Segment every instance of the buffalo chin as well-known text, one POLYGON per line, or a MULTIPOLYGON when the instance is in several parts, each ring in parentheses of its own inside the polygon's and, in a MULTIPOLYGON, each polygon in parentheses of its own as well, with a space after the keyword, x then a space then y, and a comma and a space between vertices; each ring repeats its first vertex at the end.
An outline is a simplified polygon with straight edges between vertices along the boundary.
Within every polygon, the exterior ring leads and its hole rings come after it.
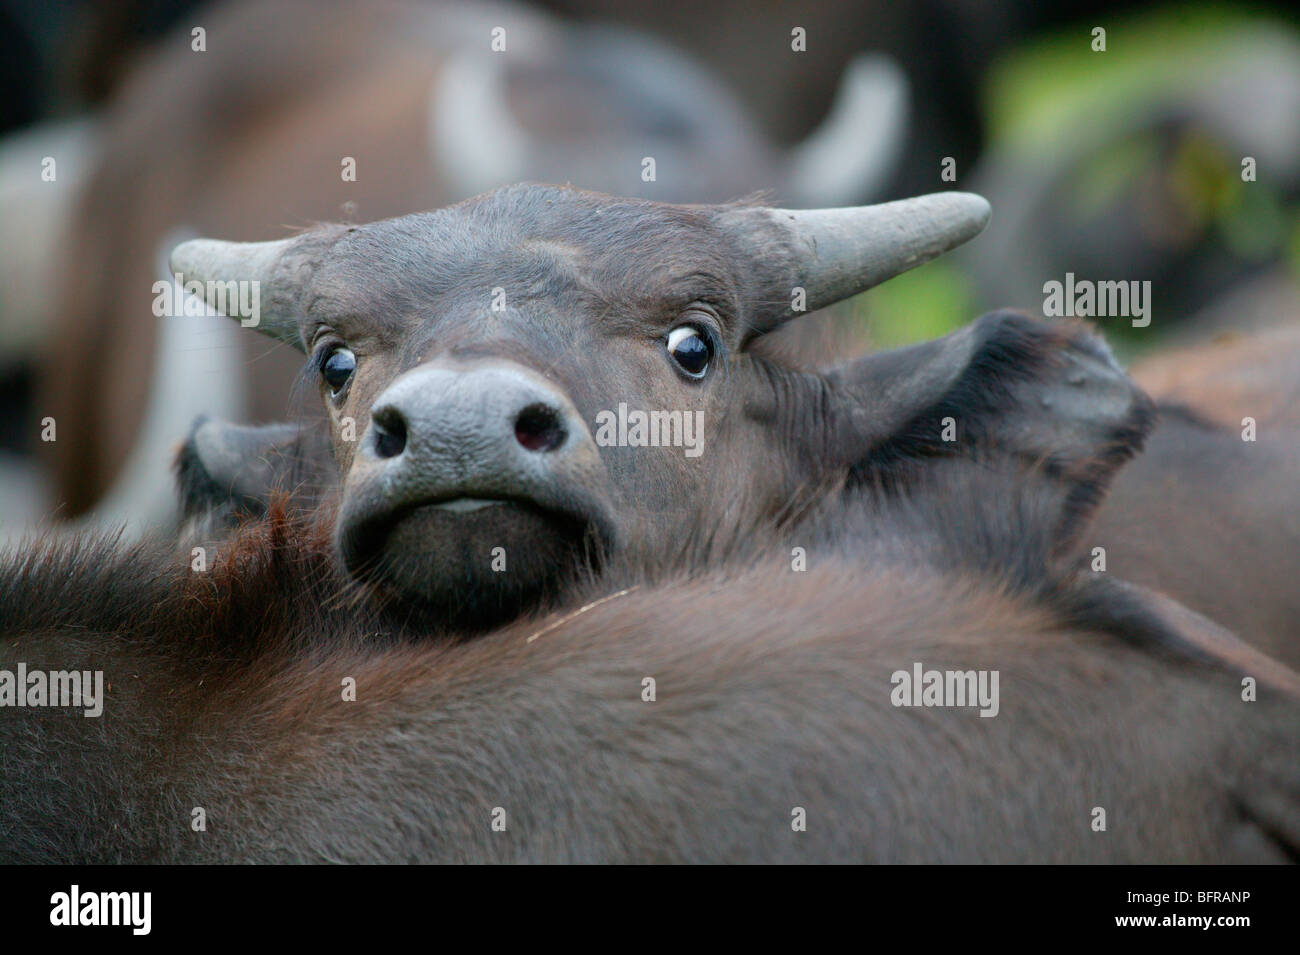
POLYGON ((341 527, 338 541, 343 563, 350 575, 390 593, 401 607, 425 613, 458 630, 484 630, 547 603, 576 573, 599 557, 598 536, 590 524, 578 518, 521 501, 462 501, 419 505, 355 527, 341 527))

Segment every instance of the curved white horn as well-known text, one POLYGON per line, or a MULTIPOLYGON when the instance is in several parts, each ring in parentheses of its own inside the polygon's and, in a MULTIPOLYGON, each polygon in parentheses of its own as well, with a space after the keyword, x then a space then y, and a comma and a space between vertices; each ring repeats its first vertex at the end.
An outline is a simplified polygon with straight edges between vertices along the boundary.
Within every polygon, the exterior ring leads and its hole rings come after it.
POLYGON ((719 221, 760 265, 765 263, 771 274, 766 300, 770 306, 756 316, 753 332, 762 333, 805 311, 813 311, 866 290, 966 242, 984 229, 990 217, 989 203, 981 196, 960 192, 946 192, 869 206, 808 210, 786 210, 762 207, 741 207, 724 210, 719 221), (795 312, 795 287, 804 289, 803 309, 795 312))

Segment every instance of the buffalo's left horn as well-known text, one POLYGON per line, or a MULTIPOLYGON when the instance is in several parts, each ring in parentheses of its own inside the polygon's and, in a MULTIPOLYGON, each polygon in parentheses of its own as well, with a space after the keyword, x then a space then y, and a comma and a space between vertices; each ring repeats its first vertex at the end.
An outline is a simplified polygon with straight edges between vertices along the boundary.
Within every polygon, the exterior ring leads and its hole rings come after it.
POLYGON ((764 291, 765 298, 750 329, 755 334, 765 332, 806 311, 810 312, 857 294, 924 263, 978 235, 991 217, 988 201, 977 195, 961 192, 946 192, 869 206, 807 210, 787 210, 764 207, 733 207, 721 212, 721 225, 768 275, 764 291), (801 299, 793 294, 795 287, 804 289, 800 309, 794 304, 801 299))

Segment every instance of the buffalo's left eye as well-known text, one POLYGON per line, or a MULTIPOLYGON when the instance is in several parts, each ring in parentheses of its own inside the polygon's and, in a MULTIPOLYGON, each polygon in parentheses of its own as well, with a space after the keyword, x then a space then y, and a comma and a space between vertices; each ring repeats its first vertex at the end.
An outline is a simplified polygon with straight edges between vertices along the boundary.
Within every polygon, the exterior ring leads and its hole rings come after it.
POLYGON ((356 364, 355 355, 348 349, 338 345, 326 355, 321 367, 321 375, 330 389, 336 396, 347 383, 355 370, 356 364))
POLYGON ((692 378, 702 378, 707 371, 712 355, 711 345, 698 328, 690 325, 682 325, 672 330, 667 337, 667 349, 672 358, 685 374, 692 378))

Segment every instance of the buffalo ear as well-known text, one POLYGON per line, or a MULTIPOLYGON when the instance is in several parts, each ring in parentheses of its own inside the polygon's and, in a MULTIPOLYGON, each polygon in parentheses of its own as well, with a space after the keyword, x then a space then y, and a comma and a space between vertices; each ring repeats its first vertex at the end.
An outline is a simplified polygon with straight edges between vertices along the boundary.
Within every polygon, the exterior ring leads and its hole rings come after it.
POLYGON ((1119 366, 1101 338, 1083 322, 1044 322, 1013 311, 992 312, 949 336, 904 349, 869 355, 831 372, 828 378, 839 407, 834 445, 845 450, 851 483, 905 484, 916 469, 937 458, 961 458, 977 462, 1019 465, 1041 487, 1050 487, 1060 495, 1059 544, 1069 544, 1091 516, 1117 470, 1139 451, 1155 420, 1154 406, 1119 366))
POLYGON ((183 522, 195 536, 214 535, 247 519, 264 517, 274 494, 314 494, 326 483, 332 462, 327 446, 310 430, 294 424, 242 425, 202 416, 196 420, 177 455, 174 467, 183 522))

